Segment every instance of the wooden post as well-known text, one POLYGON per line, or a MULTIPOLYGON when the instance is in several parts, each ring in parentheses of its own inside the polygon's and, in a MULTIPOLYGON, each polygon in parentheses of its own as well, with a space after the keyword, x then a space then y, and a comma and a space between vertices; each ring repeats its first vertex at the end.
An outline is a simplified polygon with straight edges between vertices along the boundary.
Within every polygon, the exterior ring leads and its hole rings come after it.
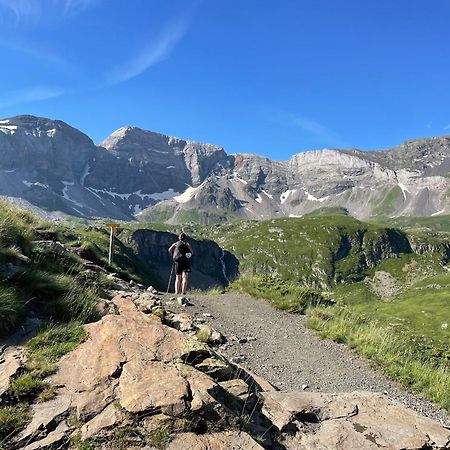
POLYGON ((113 260, 113 241, 114 233, 115 229, 119 227, 121 225, 119 224, 111 223, 113 224, 105 224, 106 227, 110 228, 110 233, 109 252, 109 256, 108 260, 109 264, 111 264, 113 260))

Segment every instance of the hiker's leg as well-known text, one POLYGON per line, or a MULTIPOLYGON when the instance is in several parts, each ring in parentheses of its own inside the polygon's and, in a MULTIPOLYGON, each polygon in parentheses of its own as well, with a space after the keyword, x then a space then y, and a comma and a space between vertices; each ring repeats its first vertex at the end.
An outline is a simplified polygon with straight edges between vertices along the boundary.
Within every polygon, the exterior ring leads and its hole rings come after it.
POLYGON ((184 273, 183 271, 182 287, 182 291, 184 295, 187 291, 188 285, 188 277, 189 273, 185 271, 184 273))
POLYGON ((182 274, 176 274, 176 281, 175 290, 175 294, 179 294, 181 293, 182 283, 182 274))

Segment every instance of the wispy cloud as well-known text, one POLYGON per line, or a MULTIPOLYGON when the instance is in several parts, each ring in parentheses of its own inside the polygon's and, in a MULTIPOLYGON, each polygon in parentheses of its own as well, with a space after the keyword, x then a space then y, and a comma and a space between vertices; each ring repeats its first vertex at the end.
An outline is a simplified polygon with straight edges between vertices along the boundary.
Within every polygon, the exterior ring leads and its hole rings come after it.
POLYGON ((46 86, 32 86, 19 91, 10 92, 6 95, 0 97, 0 109, 4 109, 15 106, 23 104, 46 100, 53 98, 58 97, 64 94, 66 92, 61 88, 46 86))
POLYGON ((432 121, 430 121, 426 124, 426 128, 428 129, 431 129, 432 127, 432 121))
POLYGON ((188 30, 190 22, 187 17, 183 17, 169 23, 156 38, 149 41, 136 55, 110 71, 106 75, 107 84, 114 85, 128 80, 140 75, 154 65, 168 58, 173 51, 178 42, 181 40, 188 30))
POLYGON ((16 39, 15 41, 8 40, 0 37, 0 47, 9 50, 20 53, 27 56, 52 64, 59 68, 74 69, 74 65, 50 49, 40 47, 31 42, 21 42, 16 39))
POLYGON ((42 8, 42 2, 38 0, 18 0, 14 1, 6 0, 0 0, 0 16, 5 22, 5 15, 12 14, 17 25, 21 21, 26 21, 37 22, 41 16, 42 8))
POLYGON ((20 23, 24 23, 36 25, 43 17, 52 16, 56 17, 77 15, 88 8, 97 4, 104 0, 0 0, 0 18, 4 23, 13 15, 15 26, 20 23))
POLYGON ((99 3, 104 0, 55 0, 53 1, 62 3, 64 8, 63 11, 66 16, 75 15, 81 13, 85 10, 99 3))
POLYGON ((292 119, 292 124, 309 133, 310 133, 318 138, 326 145, 344 147, 348 147, 348 144, 339 137, 336 132, 335 132, 326 126, 312 119, 302 116, 298 116, 292 119))
POLYGON ((266 119, 279 125, 300 130, 311 140, 319 145, 324 146, 346 148, 350 147, 350 145, 338 135, 335 131, 313 119, 303 115, 299 115, 281 111, 275 111, 271 110, 265 112, 266 119))
POLYGON ((444 126, 443 129, 445 130, 449 130, 450 128, 450 124, 448 124, 444 126))

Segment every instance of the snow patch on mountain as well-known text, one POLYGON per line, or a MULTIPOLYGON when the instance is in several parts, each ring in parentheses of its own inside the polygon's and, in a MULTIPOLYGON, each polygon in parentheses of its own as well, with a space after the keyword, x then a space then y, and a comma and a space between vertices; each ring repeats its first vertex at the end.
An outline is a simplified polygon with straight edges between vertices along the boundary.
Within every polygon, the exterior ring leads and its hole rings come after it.
POLYGON ((288 190, 281 194, 280 197, 280 203, 283 204, 285 203, 289 196, 297 192, 297 189, 292 189, 294 190, 288 190))
POLYGON ((5 134, 11 134, 11 135, 15 133, 18 127, 14 125, 0 125, 0 131, 4 133, 5 134))
MULTIPOLYGON (((173 191, 175 190, 171 188, 167 190, 162 192, 150 194, 144 194, 141 198, 149 197, 150 198, 157 201, 161 201, 173 199, 175 196, 179 196, 180 194, 179 192, 173 191)), ((138 194, 136 193, 141 191, 138 191, 134 194, 138 194)))
MULTIPOLYGON (((84 207, 84 205, 71 198, 68 192, 69 188, 69 187, 74 186, 75 183, 74 182, 62 181, 62 182, 64 185, 64 187, 62 191, 63 197, 64 198, 74 204, 79 207, 84 207)), ((80 211, 74 208, 78 213, 80 211)))
POLYGON ((196 196, 196 195, 204 185, 204 181, 202 184, 194 188, 194 187, 190 186, 182 193, 178 195, 173 197, 173 199, 179 203, 186 203, 196 196))
POLYGON ((406 186, 402 183, 398 183, 398 185, 400 188, 402 192, 404 199, 405 201, 407 197, 406 196, 406 192, 409 193, 410 193, 410 192, 406 186))
POLYGON ((446 212, 445 209, 443 209, 439 211, 431 214, 431 216, 435 216, 443 214, 446 212))
POLYGON ((80 183, 83 187, 85 184, 86 177, 90 174, 90 172, 91 168, 89 164, 89 162, 86 166, 84 171, 80 180, 80 183))
POLYGON ((308 200, 316 202, 323 202, 327 200, 328 200, 329 196, 325 196, 325 197, 318 198, 311 194, 307 191, 305 189, 305 193, 306 195, 308 200))

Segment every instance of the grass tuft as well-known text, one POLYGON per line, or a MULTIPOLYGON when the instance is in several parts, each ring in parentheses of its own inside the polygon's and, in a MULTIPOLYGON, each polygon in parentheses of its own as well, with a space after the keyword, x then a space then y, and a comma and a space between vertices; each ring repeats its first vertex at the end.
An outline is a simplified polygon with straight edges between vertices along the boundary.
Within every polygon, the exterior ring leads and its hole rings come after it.
POLYGON ((207 343, 210 336, 210 334, 208 330, 206 329, 199 329, 196 333, 195 335, 198 340, 203 343, 207 343))
POLYGON ((57 362, 62 356, 76 348, 86 337, 86 332, 76 321, 65 325, 51 326, 44 326, 37 336, 29 340, 26 344, 28 351, 28 355, 31 361, 40 361, 44 360, 51 364, 57 362))
POLYGON ((19 324, 24 312, 24 305, 22 300, 14 289, 0 285, 0 336, 4 335, 10 332, 19 324))
POLYGON ((169 442, 171 438, 172 432, 173 432, 172 425, 164 425, 153 431, 153 432, 146 436, 146 441, 147 445, 154 447, 158 449, 164 449, 169 442))
POLYGON ((43 390, 46 385, 40 378, 35 376, 31 372, 26 372, 20 376, 16 379, 12 380, 10 386, 10 393, 17 401, 31 399, 36 396, 43 390))
POLYGON ((30 414, 28 409, 28 405, 24 404, 19 404, 12 406, 7 406, 0 409, 0 445, 7 443, 11 436, 21 430, 30 419, 30 414))
POLYGON ((297 313, 303 313, 308 306, 328 305, 332 302, 325 293, 321 293, 308 287, 299 285, 285 280, 267 275, 261 275, 257 276, 244 276, 240 278, 232 284, 231 289, 235 289, 243 291, 255 297, 267 299, 275 308, 297 313))

